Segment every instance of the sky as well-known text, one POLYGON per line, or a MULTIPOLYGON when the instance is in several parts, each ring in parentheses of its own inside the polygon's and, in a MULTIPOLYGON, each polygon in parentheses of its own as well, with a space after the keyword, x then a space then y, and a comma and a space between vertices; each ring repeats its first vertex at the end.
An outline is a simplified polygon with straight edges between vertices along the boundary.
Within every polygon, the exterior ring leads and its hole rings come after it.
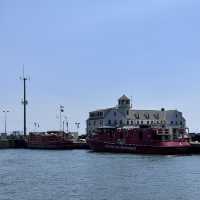
MULTIPOLYGON (((44 131, 59 128, 59 105, 65 106, 65 112, 62 116, 67 116, 71 131, 76 130, 74 123, 80 121, 80 134, 84 134, 86 126, 85 122, 88 117, 88 113, 93 110, 115 106, 118 98, 124 94, 133 98, 133 108, 138 109, 177 109, 182 112, 187 121, 187 125, 191 131, 200 132, 200 28, 199 24, 200 16, 200 0, 139 0, 47 0, 0 0, 0 90, 1 94, 0 103, 0 110, 9 110, 8 117, 8 131, 23 130, 23 108, 21 101, 23 94, 23 84, 20 80, 23 64, 25 68, 25 75, 31 79, 27 82, 28 114, 27 126, 29 131, 34 131, 34 121, 40 124, 39 131, 44 131)), ((4 132, 4 114, 0 112, 0 132, 4 132)))

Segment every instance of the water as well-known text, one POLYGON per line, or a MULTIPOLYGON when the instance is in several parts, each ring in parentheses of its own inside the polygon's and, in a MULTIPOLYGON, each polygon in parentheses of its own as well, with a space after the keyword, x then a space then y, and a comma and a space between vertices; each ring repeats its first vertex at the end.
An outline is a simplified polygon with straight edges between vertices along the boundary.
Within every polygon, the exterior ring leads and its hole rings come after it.
POLYGON ((171 199, 176 200, 196 200, 200 198, 200 156, 150 156, 126 154, 92 153, 85 150, 61 151, 23 150, 0 150, 0 200, 134 200, 167 200, 171 199))

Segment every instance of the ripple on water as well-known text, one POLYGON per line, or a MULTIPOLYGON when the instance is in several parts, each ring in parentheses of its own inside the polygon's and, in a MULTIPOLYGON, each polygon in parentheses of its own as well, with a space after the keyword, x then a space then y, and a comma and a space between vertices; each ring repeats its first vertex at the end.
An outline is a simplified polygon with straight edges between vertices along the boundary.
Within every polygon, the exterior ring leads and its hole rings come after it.
POLYGON ((19 150, 1 150, 0 155, 0 200, 83 200, 130 200, 134 199, 141 200, 156 200, 181 199, 186 200, 191 199, 195 200, 199 199, 200 191, 200 169, 199 171, 200 161, 199 156, 159 156, 122 154, 96 153, 83 150, 63 151, 19 150))

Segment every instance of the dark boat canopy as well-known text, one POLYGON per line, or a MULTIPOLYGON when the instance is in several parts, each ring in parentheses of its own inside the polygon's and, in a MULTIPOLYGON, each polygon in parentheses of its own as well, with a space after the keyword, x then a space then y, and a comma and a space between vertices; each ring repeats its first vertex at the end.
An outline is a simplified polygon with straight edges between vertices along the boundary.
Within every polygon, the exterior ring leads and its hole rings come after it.
POLYGON ((96 128, 101 130, 102 129, 116 129, 116 127, 112 126, 104 126, 102 127, 96 128))

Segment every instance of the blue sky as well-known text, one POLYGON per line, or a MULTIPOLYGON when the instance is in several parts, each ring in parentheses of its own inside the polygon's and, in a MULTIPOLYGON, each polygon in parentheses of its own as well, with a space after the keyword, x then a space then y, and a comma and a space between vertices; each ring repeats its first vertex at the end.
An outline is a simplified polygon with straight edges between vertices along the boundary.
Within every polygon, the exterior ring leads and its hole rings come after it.
MULTIPOLYGON (((191 131, 200 131, 200 55, 200 28, 199 24, 200 14, 200 1, 196 0, 142 0, 138 1, 134 0, 50 0, 46 1, 36 0, 0 0, 0 69, 1 75, 0 84, 1 92, 0 109, 10 109, 9 118, 9 130, 20 130, 23 126, 23 111, 20 103, 22 96, 22 82, 18 79, 22 73, 22 67, 24 63, 26 72, 31 78, 28 87, 28 129, 33 131, 33 122, 39 122, 42 130, 59 128, 59 122, 57 118, 59 104, 63 104, 65 108, 65 113, 74 128, 73 122, 77 121, 81 122, 81 133, 85 132, 85 121, 88 116, 88 112, 95 109, 116 105, 118 99, 123 93, 133 97, 134 107, 138 109, 159 109, 163 106, 167 109, 177 109, 183 112, 191 131)), ((3 113, 0 113, 0 130, 3 131, 3 113)))

